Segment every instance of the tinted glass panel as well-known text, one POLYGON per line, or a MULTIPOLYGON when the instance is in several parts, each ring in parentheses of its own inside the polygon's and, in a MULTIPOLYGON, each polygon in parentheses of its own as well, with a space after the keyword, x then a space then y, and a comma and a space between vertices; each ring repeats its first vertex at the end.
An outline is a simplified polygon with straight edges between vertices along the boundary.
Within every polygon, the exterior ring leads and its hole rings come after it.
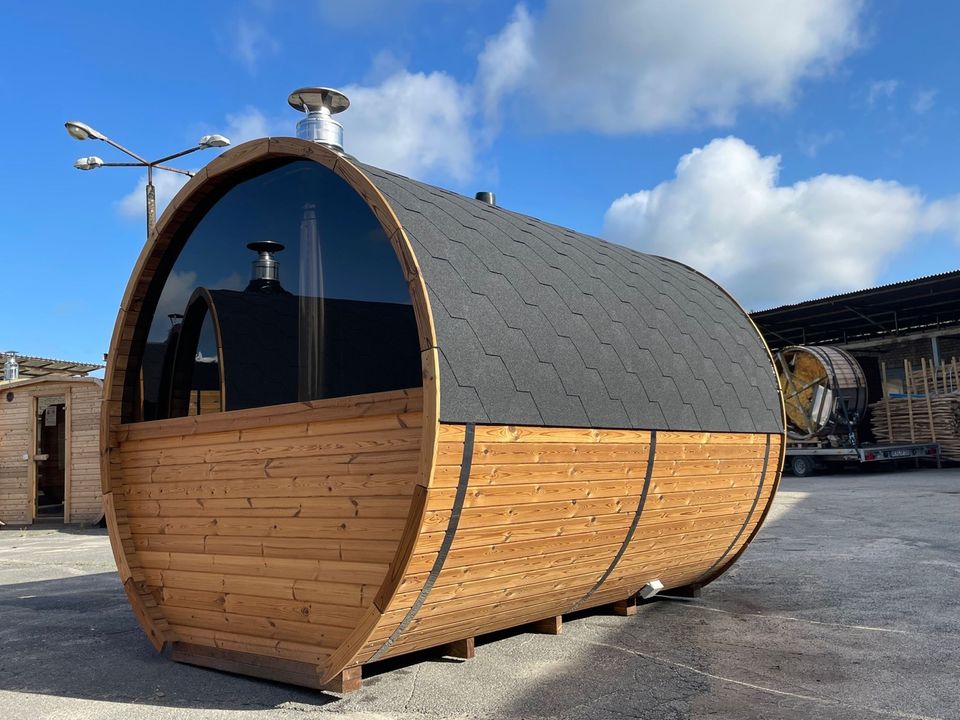
POLYGON ((412 387, 421 384, 419 345, 409 293, 395 254, 378 221, 357 193, 333 172, 310 160, 293 161, 235 186, 210 209, 188 237, 168 276, 154 281, 163 285, 150 293, 157 299, 142 363, 142 419, 157 419, 412 387))

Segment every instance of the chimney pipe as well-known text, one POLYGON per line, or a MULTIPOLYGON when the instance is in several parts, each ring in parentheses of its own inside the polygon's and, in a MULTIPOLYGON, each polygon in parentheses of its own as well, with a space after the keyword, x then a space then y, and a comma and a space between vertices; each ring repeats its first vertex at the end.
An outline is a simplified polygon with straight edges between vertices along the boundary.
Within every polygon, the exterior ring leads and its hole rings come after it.
POLYGON ((19 379, 19 366, 16 359, 16 355, 15 351, 7 351, 6 356, 6 360, 4 364, 4 375, 3 379, 6 381, 14 381, 19 379))
POLYGON ((476 193, 475 198, 477 200, 483 202, 492 206, 496 206, 496 198, 495 193, 488 191, 481 191, 476 193))
POLYGON ((280 285, 279 272, 279 264, 274 255, 286 248, 283 244, 273 241, 267 240, 247 244, 247 248, 259 254, 252 264, 252 274, 250 282, 245 290, 247 292, 285 292, 280 285))
POLYGON ((321 87, 307 87, 296 90, 289 95, 288 102, 294 109, 304 112, 306 116, 297 123, 297 137, 324 145, 343 154, 343 128, 332 116, 347 109, 350 103, 347 97, 336 89, 321 87))

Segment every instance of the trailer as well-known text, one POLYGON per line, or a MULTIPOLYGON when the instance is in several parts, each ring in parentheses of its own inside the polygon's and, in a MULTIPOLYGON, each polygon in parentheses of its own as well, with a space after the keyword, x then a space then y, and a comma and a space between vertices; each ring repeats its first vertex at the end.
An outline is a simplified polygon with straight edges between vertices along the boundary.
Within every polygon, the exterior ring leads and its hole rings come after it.
POLYGON ((819 443, 789 443, 786 448, 786 465, 796 477, 806 477, 812 475, 828 463, 845 462, 869 463, 887 461, 908 460, 936 462, 937 467, 941 466, 940 444, 928 443, 881 443, 853 444, 839 447, 825 446, 819 443))

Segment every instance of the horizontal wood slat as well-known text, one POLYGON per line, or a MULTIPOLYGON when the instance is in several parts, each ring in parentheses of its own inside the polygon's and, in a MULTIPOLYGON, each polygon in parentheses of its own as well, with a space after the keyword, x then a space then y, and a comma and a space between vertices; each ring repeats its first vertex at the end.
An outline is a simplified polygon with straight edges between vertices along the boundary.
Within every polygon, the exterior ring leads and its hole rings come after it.
MULTIPOLYGON (((477 426, 469 478, 455 538, 426 600, 400 635, 381 655, 387 657, 565 612, 589 594, 585 607, 630 596, 651 579, 697 578, 716 562, 736 539, 733 552, 746 540, 772 497, 781 438, 770 438, 770 471, 761 478, 767 451, 767 435, 659 432, 648 491, 637 526, 617 565, 595 593, 591 591, 623 544, 637 510, 647 471, 651 433, 642 431, 477 426)), ((460 477, 465 427, 440 425, 437 467, 427 499, 427 516, 433 521, 419 535, 406 576, 399 582, 397 596, 357 658, 362 662, 375 653, 409 612, 436 560, 460 477)))
POLYGON ((167 629, 167 636, 196 646, 311 663, 317 668, 345 641, 370 608, 397 553, 418 479, 422 421, 422 390, 411 390, 281 407, 203 415, 120 427, 118 447, 112 452, 113 511, 119 523, 115 534, 138 587, 139 602, 152 608, 167 629))

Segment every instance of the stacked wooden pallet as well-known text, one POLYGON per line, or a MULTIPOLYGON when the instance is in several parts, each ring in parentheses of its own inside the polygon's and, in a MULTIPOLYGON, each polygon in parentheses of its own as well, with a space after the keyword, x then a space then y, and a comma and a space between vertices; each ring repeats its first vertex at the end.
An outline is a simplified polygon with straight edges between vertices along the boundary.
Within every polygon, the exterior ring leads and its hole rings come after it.
POLYGON ((873 432, 878 440, 888 442, 940 442, 942 458, 960 461, 960 393, 942 393, 886 398, 872 405, 871 423, 873 432))
POLYGON ((870 419, 874 434, 878 440, 885 442, 940 442, 941 455, 946 459, 960 461, 960 393, 888 398, 872 405, 873 413, 870 419))
POLYGON ((874 435, 879 441, 894 442, 936 442, 940 444, 943 458, 960 461, 960 363, 954 358, 936 368, 932 363, 923 358, 918 369, 908 360, 904 361, 905 394, 892 393, 887 382, 887 370, 885 362, 881 364, 885 398, 871 406, 871 424, 874 435))
POLYGON ((960 392, 960 361, 953 357, 949 362, 942 363, 939 367, 935 367, 932 362, 923 362, 920 368, 912 369, 911 376, 912 386, 919 392, 924 392, 925 382, 929 392, 934 394, 943 393, 953 393, 960 392))

